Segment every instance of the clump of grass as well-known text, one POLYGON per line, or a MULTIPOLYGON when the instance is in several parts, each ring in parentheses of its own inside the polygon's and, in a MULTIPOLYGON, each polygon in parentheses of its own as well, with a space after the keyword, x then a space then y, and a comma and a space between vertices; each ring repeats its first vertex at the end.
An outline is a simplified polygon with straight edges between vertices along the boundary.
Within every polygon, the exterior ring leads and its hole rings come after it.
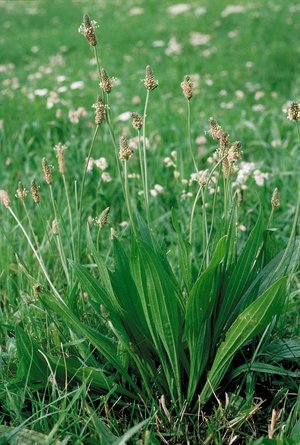
MULTIPOLYGON (((0 198, 25 237, 38 264, 38 299, 33 303, 60 327, 50 334, 51 349, 39 344, 18 326, 16 330, 17 353, 27 371, 18 375, 20 382, 33 383, 38 376, 44 386, 50 377, 61 381, 66 373, 73 382, 89 386, 90 391, 111 394, 114 407, 130 412, 129 403, 137 407, 130 414, 134 421, 144 411, 149 419, 167 419, 170 428, 158 424, 157 435, 165 440, 176 441, 184 435, 187 440, 202 440, 200 413, 210 400, 223 398, 227 387, 225 377, 234 372, 233 362, 244 346, 248 349, 243 365, 253 371, 258 349, 271 332, 277 319, 285 308, 293 275, 299 259, 299 244, 295 241, 300 202, 298 197, 292 230, 286 248, 279 253, 268 235, 270 231, 264 220, 263 202, 257 210, 257 221, 244 243, 237 232, 239 213, 239 193, 233 191, 232 180, 237 171, 241 153, 240 141, 233 142, 214 118, 210 119, 210 134, 219 144, 215 153, 215 161, 211 169, 199 170, 192 148, 190 102, 193 95, 190 77, 186 76, 181 85, 187 104, 188 144, 196 172, 197 192, 190 213, 189 228, 184 227, 176 211, 172 208, 169 228, 177 239, 177 261, 174 265, 168 256, 168 247, 158 242, 153 226, 148 187, 149 180, 146 143, 146 126, 150 93, 159 86, 150 66, 146 67, 144 82, 146 96, 142 117, 134 112, 132 124, 138 133, 138 153, 145 207, 138 211, 128 180, 132 151, 125 136, 121 134, 118 148, 110 113, 111 80, 101 65, 97 50, 96 24, 86 15, 81 30, 94 50, 101 90, 95 105, 95 125, 81 180, 79 200, 71 201, 65 174, 64 145, 57 143, 58 170, 62 176, 67 206, 68 224, 59 210, 58 199, 54 193, 55 176, 45 157, 42 161, 43 176, 49 187, 53 221, 48 248, 55 244, 65 279, 61 289, 46 260, 47 249, 39 244, 33 224, 24 206, 30 230, 13 209, 8 193, 1 189, 0 198), (100 252, 102 242, 109 244, 104 230, 111 207, 107 207, 95 220, 98 230, 97 235, 88 225, 84 244, 81 237, 86 225, 84 213, 87 171, 101 124, 107 130, 114 147, 121 188, 130 223, 127 239, 113 235, 107 255, 110 261, 106 262, 100 252), (212 178, 217 173, 217 183, 210 203, 207 195, 212 178), (194 431, 190 433, 184 427, 194 425, 194 431), (257 346, 256 339, 260 334, 262 338, 257 346), (72 223, 75 212, 77 227, 72 223), (63 343, 61 354, 57 347, 63 343), (202 208, 198 216, 199 201, 202 208)), ((245 411, 237 423, 243 423, 254 415, 261 405, 250 406, 245 404, 245 411)), ((40 203, 41 195, 35 181, 31 185, 31 195, 36 204, 40 203)), ((273 193, 269 225, 279 202, 278 192, 273 193)), ((24 204, 26 195, 23 185, 19 185, 17 194, 24 204)), ((244 368, 235 367, 241 374, 244 368)), ((44 228, 49 232, 49 221, 44 228)), ((212 436, 209 431, 206 441, 212 436)))

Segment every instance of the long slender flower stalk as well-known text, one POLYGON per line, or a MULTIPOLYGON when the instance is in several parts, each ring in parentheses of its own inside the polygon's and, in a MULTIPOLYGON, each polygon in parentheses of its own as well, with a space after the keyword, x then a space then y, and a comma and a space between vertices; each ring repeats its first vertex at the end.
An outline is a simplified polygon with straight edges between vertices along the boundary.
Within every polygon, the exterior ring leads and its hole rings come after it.
POLYGON ((150 225, 150 215, 149 203, 148 180, 147 166, 146 143, 146 123, 148 106, 150 93, 152 91, 158 87, 158 81, 154 77, 152 69, 150 65, 147 65, 145 72, 144 85, 147 91, 145 100, 143 116, 143 136, 142 140, 143 158, 144 189, 146 210, 146 215, 148 226, 150 225))
POLYGON ((62 176, 64 188, 67 204, 69 222, 70 228, 70 232, 69 237, 71 241, 71 253, 73 260, 75 257, 75 252, 74 235, 73 220, 70 202, 69 191, 65 175, 65 170, 64 151, 68 148, 64 145, 60 143, 58 143, 54 148, 58 162, 58 169, 62 176))
MULTIPOLYGON (((2 197, 0 197, 6 207, 21 230, 27 241, 34 255, 37 260, 42 271, 51 289, 56 297, 63 303, 65 303, 64 302, 54 285, 51 279, 50 278, 45 266, 42 258, 34 246, 26 230, 21 222, 11 207, 9 198, 8 197, 8 201, 5 202, 2 197)), ((3 192, 2 189, 0 192, 3 192)))
POLYGON ((99 127, 99 125, 96 125, 92 139, 89 150, 88 155, 86 159, 81 186, 80 191, 79 201, 78 220, 77 225, 78 223, 78 231, 77 252, 77 259, 79 259, 80 248, 81 240, 81 227, 82 209, 82 205, 86 178, 89 162, 91 157, 95 142, 99 127))
POLYGON ((146 93, 146 97, 145 102, 143 116, 143 127, 142 144, 143 162, 143 166, 144 188, 144 192, 146 211, 146 215, 148 226, 150 223, 150 215, 149 202, 148 181, 147 165, 146 144, 146 123, 147 113, 149 98, 150 90, 148 89, 146 93))
POLYGON ((68 284, 70 284, 70 279, 68 271, 66 259, 64 251, 62 245, 61 234, 59 226, 59 220, 56 205, 54 198, 52 186, 53 180, 52 175, 51 168, 48 163, 46 158, 42 158, 42 167, 44 178, 46 182, 49 186, 51 201, 53 208, 55 220, 57 221, 57 228, 58 242, 60 245, 59 249, 59 254, 64 272, 67 280, 68 284))
POLYGON ((182 91, 187 103, 187 131, 188 145, 193 162, 196 173, 198 170, 197 166, 193 152, 192 144, 191 127, 191 112, 190 101, 193 96, 193 84, 191 80, 190 76, 186 75, 181 83, 181 85, 182 91))
POLYGON ((127 162, 132 156, 132 152, 129 147, 126 138, 122 136, 120 139, 120 143, 119 158, 120 160, 123 164, 123 170, 124 188, 124 192, 127 209, 129 217, 134 233, 136 233, 135 226, 135 222, 133 217, 130 199, 128 181, 127 162))

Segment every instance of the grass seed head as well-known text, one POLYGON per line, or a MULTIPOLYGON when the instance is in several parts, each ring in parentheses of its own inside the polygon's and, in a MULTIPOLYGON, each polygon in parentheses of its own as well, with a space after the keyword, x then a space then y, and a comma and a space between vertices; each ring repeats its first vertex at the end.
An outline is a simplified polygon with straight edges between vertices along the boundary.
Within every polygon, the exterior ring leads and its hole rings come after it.
POLYGON ((236 141, 229 147, 228 152, 228 159, 229 163, 235 163, 240 159, 241 155, 241 143, 238 141, 236 141))
POLYGON ((158 82, 154 77, 152 69, 150 65, 147 65, 146 68, 145 73, 144 84, 145 88, 151 91, 158 87, 158 82))
POLYGON ((27 195, 27 192, 23 185, 21 181, 19 181, 17 190, 16 195, 16 197, 20 199, 24 203, 27 195))
POLYGON ((52 222, 52 227, 51 225, 53 235, 58 236, 59 234, 59 223, 57 219, 55 218, 52 222))
POLYGON ((33 295, 36 299, 43 291, 43 286, 42 288, 41 284, 37 283, 35 284, 34 284, 32 288, 33 294, 33 295))
POLYGON ((300 104, 296 102, 292 102, 287 108, 288 109, 284 110, 287 114, 287 118, 292 121, 296 121, 300 119, 300 104))
POLYGON ((92 106, 95 110, 95 124, 98 125, 99 125, 104 121, 106 113, 106 108, 104 103, 100 96, 98 96, 96 103, 92 106))
POLYGON ((59 142, 54 148, 55 151, 57 152, 56 155, 58 162, 59 173, 63 174, 65 173, 64 152, 67 147, 59 142))
POLYGON ((193 94, 193 84, 190 78, 190 76, 186 75, 185 77, 184 75, 184 79, 181 83, 181 86, 184 96, 188 101, 192 98, 193 94))
POLYGON ((32 179, 30 190, 33 201, 37 204, 40 202, 40 196, 39 187, 34 179, 33 181, 32 179))
POLYGON ((218 139, 218 140, 222 137, 223 133, 222 127, 220 126, 214 118, 210 117, 209 120, 210 127, 210 131, 209 131, 213 139, 218 139))
POLYGON ((119 159, 122 161, 126 161, 130 159, 131 158, 133 154, 130 148, 129 147, 127 139, 123 136, 122 137, 121 135, 120 140, 119 159))
POLYGON ((222 168, 224 177, 227 179, 234 175, 235 171, 236 171, 235 166, 235 165, 229 162, 228 157, 226 157, 222 162, 222 168))
POLYGON ((101 69, 101 80, 100 84, 99 84, 103 91, 108 94, 111 92, 113 84, 112 85, 112 81, 108 75, 105 69, 101 69))
POLYGON ((8 195, 7 191, 3 190, 0 190, 0 200, 6 208, 10 207, 11 202, 10 199, 9 195, 8 195))
POLYGON ((99 216, 95 218, 95 224, 100 228, 107 224, 108 220, 109 213, 110 211, 110 207, 108 207, 104 210, 103 210, 99 216))
POLYGON ((78 30, 81 33, 85 36, 87 40, 90 45, 95 46, 97 45, 97 40, 95 30, 98 26, 96 21, 90 19, 90 18, 86 13, 83 18, 83 22, 80 26, 78 30))
POLYGON ((206 170, 202 170, 197 173, 197 181, 200 187, 205 187, 207 185, 209 178, 209 171, 207 168, 206 170))
POLYGON ((272 195, 271 199, 271 203, 273 208, 278 208, 280 205, 280 194, 278 188, 275 188, 272 195))
POLYGON ((45 181, 50 185, 52 185, 53 180, 52 177, 51 167, 50 167, 46 158, 44 157, 42 160, 42 169, 45 181))
POLYGON ((138 114, 134 112, 131 114, 132 120, 132 124, 133 128, 134 128, 139 131, 142 128, 143 124, 143 118, 138 114))

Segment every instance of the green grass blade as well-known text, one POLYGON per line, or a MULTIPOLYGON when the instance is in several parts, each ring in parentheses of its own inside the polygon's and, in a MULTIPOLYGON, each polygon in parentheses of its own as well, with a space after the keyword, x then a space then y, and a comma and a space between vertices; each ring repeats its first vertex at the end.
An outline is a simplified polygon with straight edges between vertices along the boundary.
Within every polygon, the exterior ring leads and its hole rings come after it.
POLYGON ((102 334, 99 333, 86 326, 72 313, 68 307, 55 299, 49 294, 45 295, 41 295, 41 299, 44 305, 49 311, 54 313, 63 318, 64 322, 71 328, 78 332, 95 346, 115 369, 122 375, 135 391, 139 391, 139 389, 122 365, 118 357, 117 350, 117 345, 110 339, 102 334))
POLYGON ((145 420, 140 422, 131 428, 119 438, 112 443, 112 445, 126 445, 128 440, 142 428, 149 422, 149 418, 145 420))
POLYGON ((107 309, 109 311, 120 314, 122 313, 121 307, 114 294, 108 293, 99 283, 89 272, 86 268, 70 260, 70 264, 74 271, 78 279, 87 292, 89 294, 95 298, 99 303, 104 305, 107 309))
POLYGON ((21 327, 17 325, 15 329, 16 337, 16 344, 18 356, 20 363, 18 369, 18 373, 17 377, 21 379, 21 380, 25 379, 29 381, 46 381, 49 375, 47 365, 43 357, 39 352, 40 345, 25 332, 21 327))

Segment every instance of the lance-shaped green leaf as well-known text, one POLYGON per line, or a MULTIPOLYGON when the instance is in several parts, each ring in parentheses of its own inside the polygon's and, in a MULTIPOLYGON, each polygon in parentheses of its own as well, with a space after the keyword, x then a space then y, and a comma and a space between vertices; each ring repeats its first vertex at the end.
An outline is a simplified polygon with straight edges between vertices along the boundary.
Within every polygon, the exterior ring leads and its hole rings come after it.
POLYGON ((210 338, 208 338, 208 324, 210 324, 210 319, 215 303, 219 286, 220 271, 219 266, 224 257, 226 250, 226 242, 227 238, 225 235, 218 243, 211 261, 209 265, 204 272, 198 279, 192 288, 186 305, 185 322, 185 333, 188 343, 190 358, 190 368, 188 392, 187 400, 190 400, 194 393, 209 355, 210 338))
POLYGON ((284 277, 277 281, 269 288, 255 301, 246 309, 241 313, 229 329, 225 339, 218 348, 212 367, 208 374, 206 383, 200 395, 200 403, 205 403, 211 396, 214 390, 215 392, 219 384, 227 371, 236 352, 248 341, 261 332, 271 321, 274 316, 280 313, 284 304, 286 291, 286 285, 287 279, 284 277))
POLYGON ((235 307, 248 283, 251 272, 255 263, 256 258, 263 239, 263 225, 262 216, 260 212, 257 222, 248 239, 232 270, 226 280, 223 299, 220 309, 220 314, 218 317, 215 329, 215 342, 216 342, 233 308, 235 307))

